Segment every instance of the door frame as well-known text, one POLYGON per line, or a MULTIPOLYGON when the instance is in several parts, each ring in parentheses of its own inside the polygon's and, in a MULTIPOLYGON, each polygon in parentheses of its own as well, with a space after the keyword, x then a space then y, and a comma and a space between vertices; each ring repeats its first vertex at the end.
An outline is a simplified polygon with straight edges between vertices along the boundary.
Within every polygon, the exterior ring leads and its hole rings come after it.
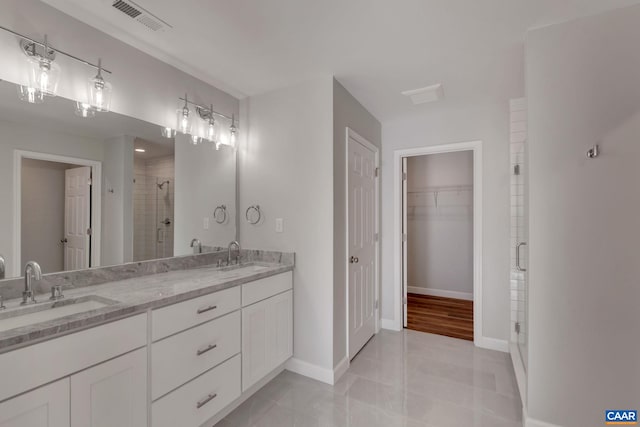
POLYGON ((397 298, 394 310, 395 330, 403 330, 404 286, 402 274, 402 223, 403 219, 402 206, 402 158, 426 155, 468 151, 473 151, 473 240, 473 281, 474 333, 474 345, 483 346, 484 338, 482 334, 483 306, 483 274, 482 269, 483 263, 482 252, 483 244, 482 240, 483 236, 482 229, 483 218, 482 197, 483 193, 482 148, 482 140, 421 147, 417 148, 394 150, 394 229, 393 233, 394 245, 394 276, 393 291, 397 298))
POLYGON ((375 330, 376 335, 380 330, 380 305, 379 301, 380 295, 380 175, 380 149, 350 128, 346 126, 345 139, 345 229, 345 255, 344 259, 346 284, 345 288, 346 306, 346 359, 349 360, 349 346, 350 340, 349 327, 350 305, 349 294, 350 288, 349 265, 348 255, 349 251, 349 137, 375 153, 375 168, 379 171, 374 178, 375 187, 374 191, 375 195, 374 205, 375 207, 374 218, 374 237, 375 243, 374 268, 375 306, 374 310, 375 330))
POLYGON ((91 268, 99 266, 101 257, 101 215, 102 193, 102 162, 46 153, 18 150, 14 150, 14 169, 13 192, 14 213, 13 224, 14 229, 13 244, 13 252, 14 258, 13 263, 14 269, 13 276, 21 275, 22 268, 21 263, 21 193, 22 187, 21 183, 22 163, 22 159, 29 159, 64 163, 74 165, 91 167, 92 173, 92 178, 91 197, 92 201, 91 212, 91 227, 92 231, 91 240, 91 268))

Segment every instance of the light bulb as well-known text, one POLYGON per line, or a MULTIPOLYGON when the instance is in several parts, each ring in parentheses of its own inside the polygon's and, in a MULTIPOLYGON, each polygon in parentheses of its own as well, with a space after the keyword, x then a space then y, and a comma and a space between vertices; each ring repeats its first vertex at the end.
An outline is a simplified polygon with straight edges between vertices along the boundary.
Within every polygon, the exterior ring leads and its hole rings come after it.
POLYGON ((215 124, 213 120, 213 118, 209 123, 207 135, 207 139, 212 142, 215 142, 216 140, 216 135, 215 124))
POLYGON ((48 91, 49 83, 49 78, 48 74, 47 69, 41 69, 41 72, 39 80, 40 80, 40 91, 45 93, 48 91))

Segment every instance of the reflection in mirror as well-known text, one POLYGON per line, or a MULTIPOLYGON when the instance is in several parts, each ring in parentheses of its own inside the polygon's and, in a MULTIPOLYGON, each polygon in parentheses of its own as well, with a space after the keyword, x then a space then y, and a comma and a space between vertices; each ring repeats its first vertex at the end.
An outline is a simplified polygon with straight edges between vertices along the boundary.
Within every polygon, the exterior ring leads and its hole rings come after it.
POLYGON ((99 113, 89 119, 75 114, 77 103, 58 97, 46 97, 43 104, 31 104, 19 101, 17 85, 0 81, 0 174, 3 184, 0 188, 0 253, 6 260, 7 278, 21 276, 24 264, 31 259, 41 264, 43 274, 191 254, 195 251, 189 244, 193 238, 199 239, 205 252, 225 247, 236 237, 236 154, 233 148, 202 141, 195 145, 189 136, 163 137, 159 126, 114 113, 99 113), (225 216, 215 209, 225 205, 225 216))

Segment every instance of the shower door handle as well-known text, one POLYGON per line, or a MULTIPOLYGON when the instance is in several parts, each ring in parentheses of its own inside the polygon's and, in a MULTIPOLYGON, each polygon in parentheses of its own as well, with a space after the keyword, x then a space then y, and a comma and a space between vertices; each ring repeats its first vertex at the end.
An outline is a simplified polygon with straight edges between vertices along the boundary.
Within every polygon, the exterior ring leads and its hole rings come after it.
POLYGON ((525 242, 521 242, 517 244, 516 249, 516 268, 518 271, 525 272, 528 270, 522 267, 521 268, 520 262, 521 258, 520 254, 520 250, 522 246, 526 246, 528 244, 525 242))

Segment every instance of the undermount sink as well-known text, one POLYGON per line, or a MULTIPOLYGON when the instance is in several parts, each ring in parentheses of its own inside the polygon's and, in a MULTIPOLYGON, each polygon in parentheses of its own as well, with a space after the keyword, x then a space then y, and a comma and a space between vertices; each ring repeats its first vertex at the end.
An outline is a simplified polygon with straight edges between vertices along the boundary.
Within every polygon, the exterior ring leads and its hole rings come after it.
POLYGON ((14 309, 8 309, 4 312, 0 311, 0 332, 53 320, 67 316, 99 309, 117 303, 116 301, 93 295, 77 298, 63 299, 56 301, 50 301, 24 306, 14 309))

